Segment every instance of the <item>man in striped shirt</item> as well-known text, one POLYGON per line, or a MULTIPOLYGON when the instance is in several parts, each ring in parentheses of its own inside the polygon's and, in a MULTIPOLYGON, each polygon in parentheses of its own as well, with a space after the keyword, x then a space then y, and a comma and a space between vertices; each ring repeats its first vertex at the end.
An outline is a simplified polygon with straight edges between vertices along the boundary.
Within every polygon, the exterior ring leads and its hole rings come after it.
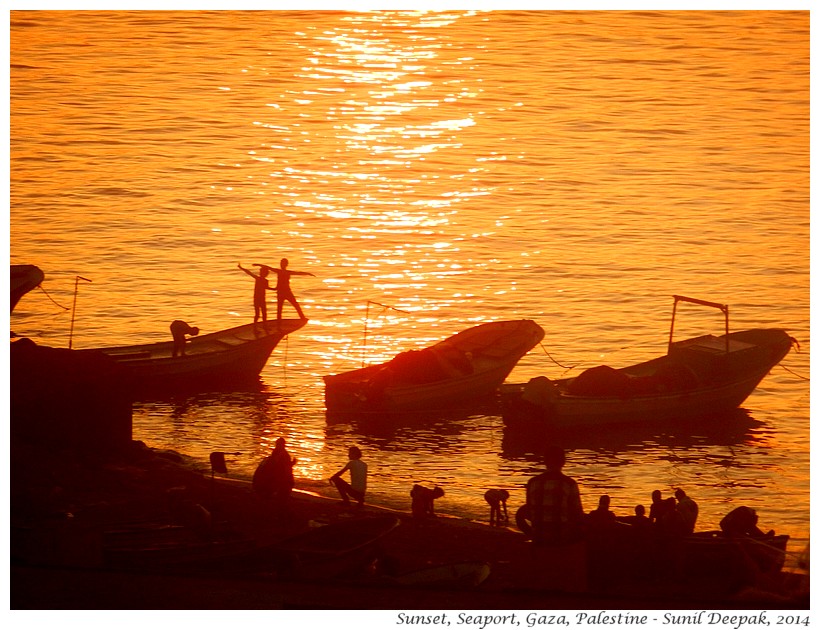
POLYGON ((547 471, 529 480, 526 486, 526 502, 533 528, 533 542, 542 545, 572 543, 582 538, 582 525, 584 514, 577 482, 560 472, 565 462, 564 450, 556 446, 548 446, 544 458, 547 471))

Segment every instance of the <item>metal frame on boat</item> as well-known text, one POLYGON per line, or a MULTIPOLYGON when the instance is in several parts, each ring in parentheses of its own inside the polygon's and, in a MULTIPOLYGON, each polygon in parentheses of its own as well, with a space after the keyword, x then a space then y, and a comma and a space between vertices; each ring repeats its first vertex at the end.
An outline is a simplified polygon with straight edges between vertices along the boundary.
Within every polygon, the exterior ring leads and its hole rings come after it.
POLYGON ((741 405, 773 367, 783 359, 796 341, 783 329, 753 329, 729 333, 728 305, 675 295, 667 355, 617 370, 603 365, 591 368, 576 377, 552 380, 540 375, 525 384, 510 384, 502 387, 503 417, 508 426, 540 424, 556 427, 637 422, 710 415, 730 411, 741 405), (719 309, 725 314, 725 334, 719 336, 705 335, 674 342, 673 337, 677 304, 682 301, 719 309))

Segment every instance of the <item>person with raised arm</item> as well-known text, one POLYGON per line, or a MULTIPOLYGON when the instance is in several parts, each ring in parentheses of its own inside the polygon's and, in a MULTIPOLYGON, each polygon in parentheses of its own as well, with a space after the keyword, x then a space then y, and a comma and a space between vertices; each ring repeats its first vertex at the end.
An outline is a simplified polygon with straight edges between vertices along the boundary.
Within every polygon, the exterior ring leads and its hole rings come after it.
POLYGON ((254 309, 254 324, 261 318, 263 322, 267 320, 266 291, 271 290, 269 284, 267 277, 270 269, 266 266, 261 266, 259 275, 248 269, 242 266, 241 261, 237 267, 250 276, 255 280, 253 299, 254 309))
POLYGON ((288 269, 289 262, 287 258, 282 258, 280 262, 280 267, 276 268, 265 265, 259 265, 264 272, 266 270, 271 271, 277 275, 277 319, 282 319, 283 304, 288 301, 295 309, 299 318, 303 320, 307 319, 296 299, 290 285, 290 278, 297 275, 302 276, 316 276, 310 272, 296 271, 288 269))

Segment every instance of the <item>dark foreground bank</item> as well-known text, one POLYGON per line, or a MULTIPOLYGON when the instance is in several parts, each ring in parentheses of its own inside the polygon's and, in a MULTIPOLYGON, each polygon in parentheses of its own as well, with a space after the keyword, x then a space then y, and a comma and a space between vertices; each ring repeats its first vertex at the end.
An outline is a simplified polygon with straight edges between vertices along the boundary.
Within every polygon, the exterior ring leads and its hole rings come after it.
POLYGON ((657 574, 639 567, 601 567, 582 544, 571 549, 535 549, 520 532, 446 517, 421 520, 380 507, 346 508, 337 500, 296 491, 285 519, 261 505, 246 482, 213 477, 176 453, 158 452, 136 443, 121 452, 80 456, 75 450, 34 451, 18 443, 12 451, 11 508, 11 609, 30 610, 280 609, 384 610, 517 610, 800 609, 809 607, 807 581, 777 572, 753 583, 735 578, 657 574), (321 573, 298 570, 290 556, 267 571, 236 571, 235 558, 258 559, 262 551, 309 530, 386 515, 397 518, 399 525, 382 536, 357 566, 321 573), (473 581, 429 579, 410 585, 396 579, 427 568, 455 563, 489 567, 489 575, 473 581), (178 562, 180 553, 215 547, 236 549, 227 565, 178 562))

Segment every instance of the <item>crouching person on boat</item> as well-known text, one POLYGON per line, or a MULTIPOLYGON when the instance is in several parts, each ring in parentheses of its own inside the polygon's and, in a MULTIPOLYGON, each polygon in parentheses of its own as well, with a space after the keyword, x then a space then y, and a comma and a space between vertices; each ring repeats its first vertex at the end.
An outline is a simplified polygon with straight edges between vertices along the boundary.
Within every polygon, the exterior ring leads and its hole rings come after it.
POLYGON ((262 461, 254 473, 252 486, 257 495, 265 501, 267 505, 273 508, 277 517, 289 516, 290 507, 290 497, 294 484, 293 467, 297 460, 291 457, 285 447, 285 439, 280 437, 276 440, 274 449, 270 455, 262 461))
POLYGON ((173 357, 181 356, 185 356, 186 335, 193 336, 197 336, 200 332, 198 327, 190 326, 187 322, 180 320, 175 320, 169 325, 173 340, 173 357))
POLYGON ((726 536, 735 537, 749 537, 756 538, 773 537, 775 533, 773 529, 765 533, 758 527, 758 516, 755 510, 746 506, 740 506, 727 513, 720 522, 720 529, 726 536))

